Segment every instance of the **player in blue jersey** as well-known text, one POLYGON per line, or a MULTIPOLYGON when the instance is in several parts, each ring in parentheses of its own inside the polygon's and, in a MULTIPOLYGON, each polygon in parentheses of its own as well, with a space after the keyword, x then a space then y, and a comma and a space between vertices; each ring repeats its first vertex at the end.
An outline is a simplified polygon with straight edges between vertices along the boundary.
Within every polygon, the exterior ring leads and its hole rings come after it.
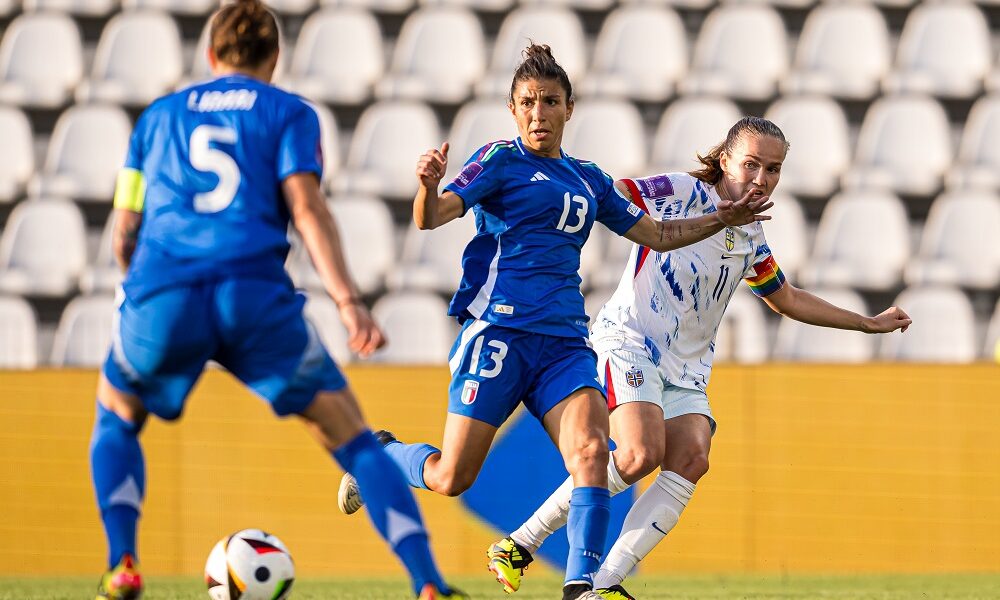
POLYGON ((116 190, 115 253, 127 271, 111 348, 98 385, 97 414, 91 448, 93 482, 109 545, 108 571, 100 581, 97 599, 138 599, 144 586, 137 565, 136 531, 145 489, 144 461, 138 435, 150 413, 168 421, 180 417, 186 398, 208 360, 218 361, 281 415, 299 415, 315 437, 347 472, 355 473, 369 502, 371 520, 410 572, 416 595, 423 599, 460 597, 445 584, 435 566, 419 509, 398 468, 367 427, 351 390, 302 313, 304 298, 296 292, 284 268, 289 220, 298 230, 349 333, 351 348, 364 356, 384 344, 384 338, 361 301, 346 268, 336 228, 319 189, 322 159, 317 114, 300 98, 269 85, 278 57, 278 28, 274 17, 259 0, 238 0, 212 16, 209 61, 216 79, 156 100, 137 121, 116 190))
MULTIPOLYGON (((587 339, 587 323, 578 273, 581 249, 596 221, 638 243, 658 249, 672 249, 705 239, 725 227, 768 218, 758 214, 770 206, 766 198, 751 200, 749 196, 719 205, 718 213, 666 223, 655 221, 614 190, 612 179, 593 163, 573 158, 561 151, 562 131, 574 108, 571 83, 546 46, 531 44, 514 75, 508 104, 521 136, 514 140, 490 143, 475 153, 441 195, 437 189, 447 167, 447 144, 420 157, 416 173, 421 182, 414 203, 414 220, 421 229, 434 229, 473 210, 478 232, 463 253, 463 279, 448 312, 464 324, 448 361, 453 377, 449 392, 449 411, 441 450, 426 444, 403 444, 384 431, 382 438, 390 455, 403 467, 411 485, 454 497, 469 488, 478 475, 498 428, 521 402, 541 421, 559 448, 574 482, 568 525, 570 551, 563 593, 564 599, 593 598, 592 577, 601 560, 609 518, 608 465, 608 413, 596 367, 596 356, 587 339)), ((351 477, 344 476, 340 506, 348 514, 362 504, 351 477)), ((488 549, 492 558, 524 567, 512 546, 498 544, 488 549)), ((493 476, 516 480, 518 467, 493 476)), ((512 588, 491 560, 491 568, 508 590, 512 588)))

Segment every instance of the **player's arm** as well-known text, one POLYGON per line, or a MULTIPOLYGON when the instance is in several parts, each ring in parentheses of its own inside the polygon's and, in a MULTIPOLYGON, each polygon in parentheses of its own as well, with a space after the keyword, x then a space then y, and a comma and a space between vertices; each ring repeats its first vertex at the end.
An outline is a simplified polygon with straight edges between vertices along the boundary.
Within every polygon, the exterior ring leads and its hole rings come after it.
POLYGON ((143 219, 143 212, 145 193, 145 181, 141 171, 133 168, 122 168, 118 175, 113 205, 114 209, 114 217, 112 248, 115 259, 123 271, 128 269, 137 243, 138 235, 143 219))
POLYGON ((867 333, 887 333, 900 329, 904 332, 912 321, 902 309, 894 306, 873 317, 863 316, 829 303, 809 292, 795 287, 789 283, 785 283, 781 288, 763 298, 770 308, 781 315, 809 324, 826 327, 859 331, 867 333))
POLYGON ((290 175, 283 180, 282 189, 294 226, 300 235, 327 292, 336 303, 349 335, 349 347, 364 357, 386 344, 383 333, 371 317, 361 299, 360 294, 348 271, 336 223, 320 191, 318 178, 315 173, 304 172, 290 175))
MULTIPOLYGON (((695 243, 712 236, 726 227, 744 225, 757 221, 770 220, 770 216, 761 214, 773 205, 766 196, 752 197, 749 192, 737 202, 720 201, 717 206, 717 211, 710 214, 692 218, 657 220, 646 214, 623 235, 629 240, 658 252, 665 252, 695 243)), ((635 202, 628 187, 623 181, 619 180, 614 184, 617 191, 625 198, 635 202)))
POLYGON ((461 197, 449 190, 439 195, 438 188, 447 168, 447 155, 450 145, 445 141, 440 150, 432 149, 422 155, 418 161, 416 174, 420 183, 413 204, 413 219, 418 228, 422 230, 434 229, 462 216, 465 210, 464 204, 461 197))

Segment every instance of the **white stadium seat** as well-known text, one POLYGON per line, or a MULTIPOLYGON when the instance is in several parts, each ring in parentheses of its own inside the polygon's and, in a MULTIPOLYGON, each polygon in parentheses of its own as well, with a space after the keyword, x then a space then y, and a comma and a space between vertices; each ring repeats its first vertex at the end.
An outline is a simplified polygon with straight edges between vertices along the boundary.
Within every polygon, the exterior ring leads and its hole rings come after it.
POLYGON ((645 131, 641 116, 634 105, 624 100, 600 100, 578 101, 564 134, 563 149, 572 156, 594 162, 614 179, 644 175, 647 158, 645 131), (609 135, 609 126, 613 127, 614 135, 609 135))
POLYGON ((31 125, 26 115, 17 108, 0 106, 0 131, 3 135, 3 143, 0 147, 0 203, 11 202, 22 194, 29 179, 34 171, 34 151, 31 125))
POLYGON ((296 42, 288 75, 282 79, 282 85, 315 101, 337 104, 360 104, 370 98, 373 86, 381 77, 385 68, 382 45, 382 36, 378 23, 372 14, 366 11, 352 8, 337 9, 327 8, 310 15, 304 23, 296 42))
POLYGON ((714 363, 732 362, 753 364, 765 361, 768 357, 768 334, 764 314, 765 304, 755 297, 746 285, 740 285, 733 296, 726 310, 716 335, 714 355, 714 363))
MULTIPOLYGON (((785 317, 779 323, 773 358, 779 360, 810 362, 843 363, 861 363, 871 361, 875 353, 875 337, 861 332, 810 325, 785 317)), ((858 293, 847 289, 814 289, 809 291, 820 298, 837 306, 868 317, 869 311, 864 301, 858 293)))
POLYGON ((966 190, 946 193, 935 199, 924 227, 918 254, 906 269, 906 281, 908 285, 925 284, 957 285, 982 290, 995 290, 1000 283, 1000 246, 997 242, 997 235, 1000 230, 1000 198, 993 192, 966 190))
POLYGON ((597 279, 604 268, 607 258, 607 238, 614 235, 606 228, 595 223, 588 239, 581 250, 579 274, 582 280, 581 289, 585 292, 594 288, 597 279))
POLYGON ((340 364, 345 364, 351 362, 352 356, 348 346, 348 334, 340 318, 339 310, 334 301, 323 291, 314 291, 306 294, 307 299, 304 309, 304 315, 313 325, 316 329, 324 346, 335 361, 340 364))
POLYGON ((788 71, 787 33, 780 16, 773 8, 759 5, 726 5, 715 9, 708 15, 700 31, 695 47, 691 73, 679 83, 683 94, 719 94, 742 100, 767 101, 775 94, 777 83, 788 71))
POLYGON ((680 99, 672 103, 662 116, 654 137, 650 164, 653 172, 674 172, 687 171, 700 167, 696 159, 696 153, 705 154, 713 147, 724 140, 730 128, 741 118, 742 114, 733 102, 727 99, 715 97, 692 97, 680 99))
POLYGON ((588 96, 610 96, 648 102, 661 102, 673 95, 675 86, 687 71, 688 56, 686 35, 682 21, 675 11, 662 7, 642 5, 619 8, 612 12, 605 21, 596 41, 593 67, 579 87, 581 94, 588 96))
POLYGON ((489 72, 477 86, 476 91, 478 95, 508 97, 514 71, 522 59, 522 52, 528 45, 530 40, 550 46, 554 57, 564 69, 572 82, 581 80, 586 69, 586 43, 583 28, 578 16, 568 9, 556 6, 520 7, 507 15, 497 36, 493 51, 489 72))
POLYGON ((108 102, 136 107, 143 107, 174 88, 183 74, 183 65, 180 32, 174 20, 167 14, 156 11, 137 11, 121 13, 112 18, 102 32, 95 55, 91 78, 80 85, 76 95, 79 102, 108 102))
POLYGON ((594 289, 617 287, 622 277, 634 243, 623 237, 607 231, 602 227, 595 227, 594 231, 598 237, 590 241, 584 246, 585 251, 594 241, 599 241, 599 247, 602 253, 600 264, 593 266, 587 274, 587 284, 594 289))
POLYGON ((316 5, 316 0, 268 0, 267 5, 280 15, 304 15, 314 9, 316 5))
POLYGON ((64 112, 57 122, 48 147, 45 163, 41 171, 29 182, 28 193, 35 196, 58 196, 93 201, 112 202, 116 176, 126 157, 131 128, 128 116, 121 108, 105 105, 76 105, 64 112))
POLYGON ((71 202, 63 200, 35 199, 18 204, 9 217, 0 240, 0 292, 18 295, 49 297, 63 297, 76 290, 80 275, 86 264, 87 256, 85 223, 79 209, 71 202))
POLYGON ((846 187, 882 187, 902 194, 931 195, 941 187, 942 177, 951 165, 952 153, 951 131, 946 113, 939 103, 928 97, 907 95, 883 97, 875 101, 867 111, 859 134, 854 163, 844 175, 843 182, 846 187))
POLYGON ((787 195, 782 191, 778 191, 771 197, 775 205, 766 213, 773 218, 763 223, 766 241, 786 277, 793 278, 799 271, 808 258, 807 221, 800 203, 795 197, 787 195))
POLYGON ((956 165, 948 172, 946 179, 948 186, 955 189, 970 188, 983 188, 996 191, 1000 189, 1000 146, 997 142, 1000 138, 1000 95, 989 95, 981 98, 973 105, 965 124, 956 165))
POLYGON ((837 189, 841 177, 850 163, 849 133, 847 119, 842 108, 830 98, 818 96, 803 97, 786 97, 775 102, 768 110, 765 116, 780 127, 791 146, 781 169, 781 188, 785 192, 810 196, 829 196, 837 189))
POLYGON ((920 4, 909 14, 900 37, 894 70, 885 80, 884 89, 890 93, 912 92, 954 98, 968 99, 982 91, 984 78, 989 70, 992 57, 990 31, 985 16, 974 4, 962 2, 920 4))
POLYGON ((515 0, 420 0, 420 6, 457 6, 475 9, 475 10, 498 13, 507 11, 515 4, 515 0))
POLYGON ((179 15, 188 16, 195 16, 206 15, 215 8, 219 6, 218 0, 121 0, 124 10, 153 10, 164 11, 179 15))
POLYGON ((433 230, 419 230, 415 224, 411 223, 405 237, 400 260, 394 264, 388 278, 388 288, 394 290, 416 289, 452 295, 457 289, 462 275, 462 261, 464 250, 476 233, 475 220, 471 212, 464 216, 433 230))
POLYGON ((1000 92, 1000 55, 998 55, 995 61, 995 68, 987 75, 985 85, 987 91, 991 93, 1000 92))
POLYGON ((66 15, 57 13, 33 13, 19 16, 7 27, 0 45, 0 102, 34 108, 53 109, 60 107, 70 100, 72 92, 83 77, 83 53, 80 32, 73 19, 66 15))
POLYGON ((431 148, 441 147, 442 140, 435 115, 427 105, 411 102, 385 101, 373 104, 364 111, 355 129, 345 167, 333 184, 333 189, 340 193, 359 193, 399 199, 410 197, 416 190, 418 182, 414 173, 418 157, 431 148))
POLYGON ((91 294, 113 292, 122 281, 124 275, 116 260, 113 250, 113 243, 115 212, 113 211, 107 220, 100 239, 96 260, 87 266, 82 273, 80 284, 81 291, 85 294, 91 294))
POLYGON ((891 61, 889 31, 882 13, 871 4, 846 2, 821 4, 809 12, 796 48, 792 72, 780 82, 783 92, 791 94, 818 94, 853 100, 869 100, 878 93, 882 79, 889 71, 891 61))
POLYGON ((914 321, 905 333, 896 332, 881 337, 880 358, 887 360, 921 362, 957 363, 969 362, 975 359, 978 353, 973 309, 967 296, 957 289, 945 287, 911 287, 903 291, 893 303, 903 309, 914 321))
POLYGON ((447 304, 438 295, 416 292, 399 292, 385 295, 377 301, 373 308, 373 316, 385 331, 388 341, 387 346, 373 355, 372 361, 382 363, 407 364, 443 364, 448 362, 448 354, 457 333, 457 327, 453 318, 447 316, 447 304))
POLYGON ((319 122, 323 157, 323 180, 326 185, 332 182, 340 168, 341 156, 339 128, 334 114, 326 105, 317 103, 310 103, 311 107, 316 111, 319 122))
POLYGON ((904 265, 910 254, 909 225, 901 199, 883 191, 845 191, 832 198, 826 205, 819 223, 812 260, 803 268, 800 278, 805 287, 850 287, 867 290, 886 291, 898 286, 904 265))
POLYGON ((407 18, 395 46, 390 72, 375 86, 376 96, 382 98, 414 99, 447 104, 458 104, 470 96, 473 84, 482 77, 486 67, 486 48, 481 24, 473 12, 462 8, 439 7, 419 9, 407 18))
POLYGON ((990 360, 1000 363, 1000 300, 998 300, 988 327, 984 349, 983 357, 990 360))
POLYGON ((616 0, 520 0, 520 4, 526 6, 536 6, 540 5, 553 6, 566 6, 576 10, 589 11, 606 11, 615 4, 616 0))
POLYGON ((102 17, 106 16, 118 8, 119 0, 24 0, 24 12, 33 12, 66 13, 82 17, 102 17))
POLYGON ((36 367, 38 362, 37 333, 37 321, 35 313, 30 304, 22 298, 18 297, 0 296, 0 369, 31 369, 36 367))
POLYGON ((9 15, 15 11, 20 3, 19 0, 0 0, 0 16, 5 17, 9 15))
POLYGON ((53 366, 82 367, 99 367, 106 358, 111 341, 116 309, 114 297, 110 295, 82 296, 73 299, 63 311, 55 337, 50 361, 53 366))
POLYGON ((518 134, 516 123, 505 101, 495 98, 472 100, 461 107, 454 119, 448 139, 450 146, 447 173, 444 181, 450 181, 460 172, 464 164, 476 150, 493 141, 514 139, 518 134))
POLYGON ((336 7, 358 7, 381 13, 400 14, 405 13, 413 7, 415 0, 320 0, 321 6, 325 7, 329 6, 336 7))

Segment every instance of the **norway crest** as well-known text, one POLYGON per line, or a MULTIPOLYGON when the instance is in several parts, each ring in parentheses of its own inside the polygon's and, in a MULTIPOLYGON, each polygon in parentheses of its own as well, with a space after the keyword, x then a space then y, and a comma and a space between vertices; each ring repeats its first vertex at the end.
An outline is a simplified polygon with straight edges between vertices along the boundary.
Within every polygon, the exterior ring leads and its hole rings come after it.
POLYGON ((735 234, 732 228, 727 227, 725 231, 725 244, 727 251, 733 251, 735 244, 735 234))
POLYGON ((644 377, 640 368, 633 367, 625 373, 625 378, 628 385, 635 388, 641 386, 644 382, 644 377))

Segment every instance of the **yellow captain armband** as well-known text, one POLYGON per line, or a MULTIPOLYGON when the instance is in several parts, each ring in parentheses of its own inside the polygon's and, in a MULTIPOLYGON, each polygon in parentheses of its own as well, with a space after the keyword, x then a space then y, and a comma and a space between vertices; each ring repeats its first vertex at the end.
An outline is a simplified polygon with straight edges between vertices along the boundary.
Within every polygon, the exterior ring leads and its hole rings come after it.
POLYGON ((141 213, 143 210, 146 187, 146 183, 143 175, 141 171, 133 168, 124 168, 119 171, 117 178, 113 207, 117 209, 123 209, 135 212, 141 213))

